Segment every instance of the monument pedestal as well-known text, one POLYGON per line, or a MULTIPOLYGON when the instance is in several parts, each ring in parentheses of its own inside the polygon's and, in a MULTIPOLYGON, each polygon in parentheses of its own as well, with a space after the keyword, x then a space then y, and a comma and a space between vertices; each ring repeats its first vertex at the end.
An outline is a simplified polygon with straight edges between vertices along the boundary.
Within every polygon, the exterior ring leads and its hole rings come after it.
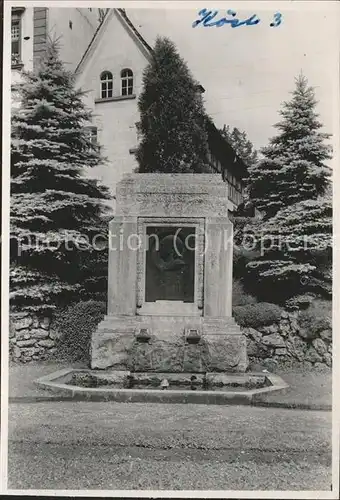
POLYGON ((246 341, 231 315, 232 293, 232 225, 227 216, 229 205, 226 185, 219 176, 208 174, 131 174, 124 177, 117 187, 116 205, 117 213, 110 225, 109 248, 108 314, 93 335, 91 347, 91 367, 98 369, 113 368, 117 370, 168 372, 212 372, 245 371, 247 366, 246 341))
POLYGON ((244 372, 247 368, 246 345, 246 339, 241 333, 239 327, 232 318, 210 318, 187 316, 143 316, 129 317, 107 316, 99 326, 92 340, 92 355, 91 368, 100 369, 112 368, 118 370, 168 372, 195 372, 199 373, 210 372, 244 372), (189 330, 196 330, 198 338, 192 343, 189 336, 189 330), (149 337, 147 340, 139 335, 142 330, 147 331, 149 337))

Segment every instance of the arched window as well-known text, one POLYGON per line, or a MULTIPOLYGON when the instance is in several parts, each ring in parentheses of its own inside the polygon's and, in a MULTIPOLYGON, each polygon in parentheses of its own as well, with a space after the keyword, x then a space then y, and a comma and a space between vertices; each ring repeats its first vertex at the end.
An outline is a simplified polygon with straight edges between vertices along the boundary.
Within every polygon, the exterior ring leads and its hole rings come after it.
POLYGON ((133 73, 131 69, 123 69, 121 72, 121 95, 124 96, 133 95, 133 73))
POLYGON ((112 73, 108 71, 104 71, 100 76, 101 87, 101 98, 109 98, 113 96, 113 78, 112 73))

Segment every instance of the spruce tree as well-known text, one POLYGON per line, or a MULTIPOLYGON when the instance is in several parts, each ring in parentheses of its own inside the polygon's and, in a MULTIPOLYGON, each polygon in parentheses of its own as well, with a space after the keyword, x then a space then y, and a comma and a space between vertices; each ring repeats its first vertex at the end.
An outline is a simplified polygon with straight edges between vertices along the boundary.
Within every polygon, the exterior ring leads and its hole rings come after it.
POLYGON ((12 112, 11 177, 11 275, 11 306, 38 312, 50 311, 59 305, 90 296, 105 289, 107 251, 99 250, 100 237, 92 245, 94 236, 103 232, 105 210, 103 200, 109 198, 108 190, 86 176, 86 170, 103 162, 99 147, 91 143, 85 127, 91 120, 91 114, 82 101, 83 93, 74 87, 74 76, 64 69, 58 55, 58 48, 55 42, 50 42, 38 69, 35 73, 29 72, 23 74, 23 82, 18 89, 21 100, 20 107, 12 112))
MULTIPOLYGON (((330 299, 332 291, 331 265, 332 251, 332 209, 331 198, 328 194, 315 200, 305 200, 289 206, 279 211, 274 217, 258 223, 255 232, 256 249, 260 252, 260 256, 246 265, 247 274, 243 278, 248 289, 263 300, 282 302, 306 295, 330 299)), ((248 226, 249 233, 255 229, 248 226)))
POLYGON ((329 184, 330 171, 325 162, 332 157, 330 147, 324 142, 330 135, 320 131, 322 125, 319 120, 315 108, 317 103, 313 88, 309 86, 306 78, 301 74, 296 80, 296 87, 289 102, 284 102, 280 113, 282 120, 274 126, 278 129, 279 134, 271 139, 269 145, 261 151, 263 155, 263 159, 249 169, 249 194, 257 209, 263 212, 265 218, 270 218, 283 208, 301 201, 311 199, 316 200, 319 196, 324 194, 329 184))
POLYGON ((198 173, 211 171, 207 163, 208 147, 208 139, 204 124, 205 120, 203 101, 197 90, 197 83, 193 78, 186 64, 177 51, 174 44, 168 38, 158 38, 154 47, 152 60, 146 68, 143 77, 143 87, 138 103, 140 114, 139 132, 141 133, 141 141, 136 155, 139 165, 139 172, 188 173, 194 172, 198 173))

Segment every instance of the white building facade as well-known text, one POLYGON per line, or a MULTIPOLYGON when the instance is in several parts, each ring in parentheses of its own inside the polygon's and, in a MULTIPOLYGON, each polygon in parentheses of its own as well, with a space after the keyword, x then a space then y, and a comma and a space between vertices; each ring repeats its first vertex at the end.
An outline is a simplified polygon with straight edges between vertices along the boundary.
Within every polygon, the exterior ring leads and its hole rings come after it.
POLYGON ((22 69, 33 70, 45 48, 48 37, 59 40, 61 58, 70 70, 74 70, 77 65, 99 26, 105 13, 102 9, 93 8, 87 9, 70 8, 24 7, 13 7, 11 19, 11 45, 12 79, 13 84, 20 81, 22 69))

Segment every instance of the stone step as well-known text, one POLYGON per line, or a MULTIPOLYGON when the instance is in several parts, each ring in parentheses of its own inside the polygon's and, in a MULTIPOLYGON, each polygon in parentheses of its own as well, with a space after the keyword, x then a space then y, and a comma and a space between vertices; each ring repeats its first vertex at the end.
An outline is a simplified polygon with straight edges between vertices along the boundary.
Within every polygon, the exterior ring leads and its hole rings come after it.
POLYGON ((200 318, 188 317, 162 317, 140 316, 105 316, 104 320, 98 325, 97 334, 102 338, 108 338, 110 335, 115 337, 123 335, 134 335, 139 328, 148 328, 151 335, 160 339, 167 339, 173 337, 183 337, 186 329, 196 329, 204 335, 209 337, 225 335, 241 335, 240 327, 236 324, 234 318, 230 317, 211 318, 207 317, 200 318))

